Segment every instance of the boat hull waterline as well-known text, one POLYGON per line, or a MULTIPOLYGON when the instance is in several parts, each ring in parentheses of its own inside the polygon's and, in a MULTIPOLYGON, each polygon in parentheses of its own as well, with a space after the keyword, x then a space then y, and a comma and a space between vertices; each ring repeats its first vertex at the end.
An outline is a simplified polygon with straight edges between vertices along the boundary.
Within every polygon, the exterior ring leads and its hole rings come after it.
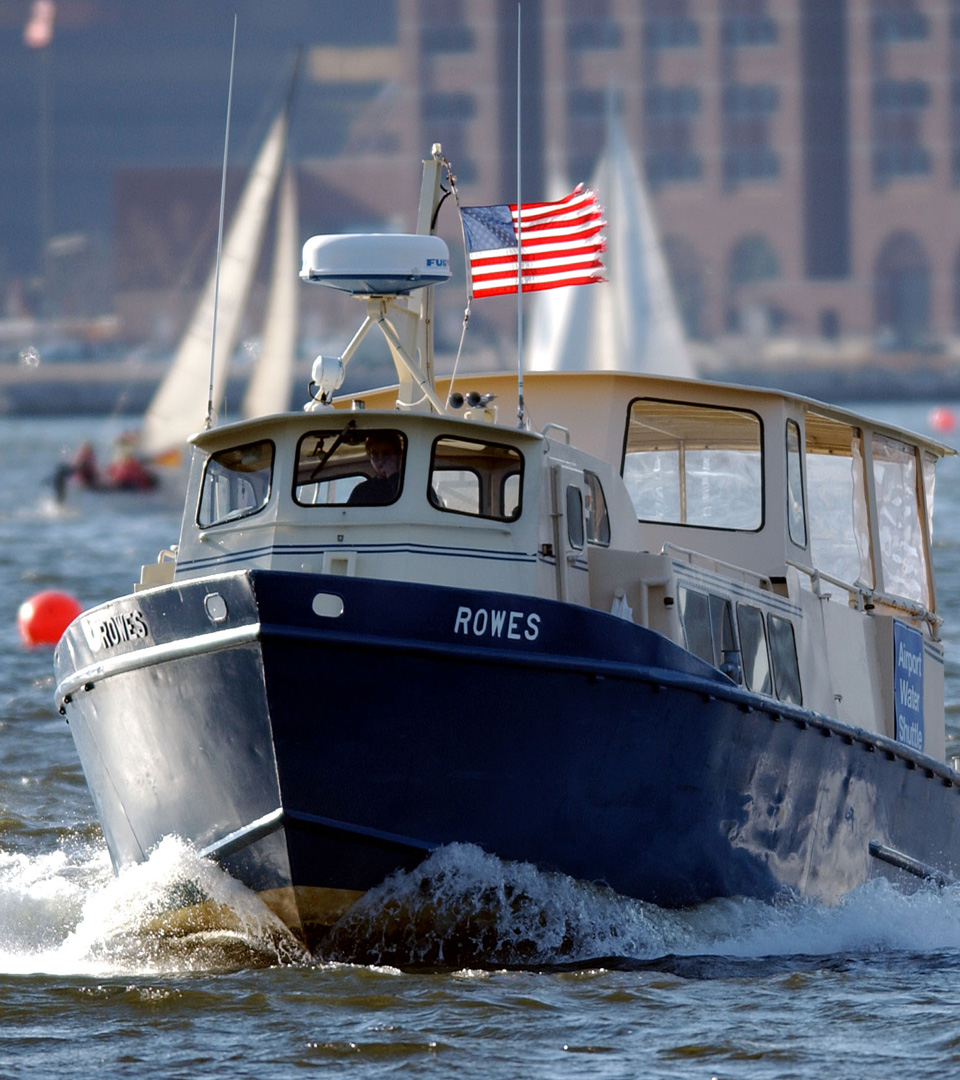
POLYGON ((97 607, 74 622, 57 648, 58 703, 70 724, 115 867, 143 861, 165 835, 181 835, 258 893, 311 949, 356 899, 397 869, 411 869, 443 844, 472 843, 505 860, 525 861, 671 908, 726 896, 775 897, 792 894, 830 902, 879 874, 909 885, 923 878, 949 881, 958 870, 960 776, 949 767, 882 736, 749 692, 652 630, 600 612, 552 600, 475 590, 267 570, 244 570, 144 591, 97 607))

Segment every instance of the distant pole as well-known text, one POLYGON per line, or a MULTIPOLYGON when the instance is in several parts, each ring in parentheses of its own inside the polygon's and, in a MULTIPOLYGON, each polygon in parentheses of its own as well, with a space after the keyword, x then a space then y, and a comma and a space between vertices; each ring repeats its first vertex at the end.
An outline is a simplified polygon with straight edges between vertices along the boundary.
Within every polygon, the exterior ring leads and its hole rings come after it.
POLYGON ((23 39, 26 47, 39 51, 38 63, 39 69, 39 123, 38 127, 39 151, 39 218, 42 301, 45 315, 48 306, 50 218, 50 145, 51 141, 50 104, 50 75, 48 53, 53 37, 56 10, 54 0, 33 0, 28 20, 24 28, 23 39))
POLYGON ((49 52, 48 48, 42 48, 39 55, 40 75, 40 102, 39 161, 40 183, 39 199, 42 291, 43 315, 50 315, 50 256, 49 252, 51 227, 50 222, 50 135, 51 131, 50 116, 50 97, 49 52))
POLYGON ((237 14, 234 19, 228 90, 228 95, 220 203, 214 292, 213 321, 211 337, 211 351, 208 402, 204 428, 209 429, 213 423, 213 397, 214 391, 216 331, 224 217, 225 191, 227 167, 234 70, 235 51, 237 32, 237 14))
POLYGON ((517 239, 518 261, 517 309, 518 385, 518 428, 525 428, 525 414, 523 384, 522 345, 523 341, 522 252, 522 214, 521 181, 521 65, 522 49, 521 17, 522 1, 518 0, 517 15, 517 115, 516 124, 517 146, 516 156, 517 176, 517 239))

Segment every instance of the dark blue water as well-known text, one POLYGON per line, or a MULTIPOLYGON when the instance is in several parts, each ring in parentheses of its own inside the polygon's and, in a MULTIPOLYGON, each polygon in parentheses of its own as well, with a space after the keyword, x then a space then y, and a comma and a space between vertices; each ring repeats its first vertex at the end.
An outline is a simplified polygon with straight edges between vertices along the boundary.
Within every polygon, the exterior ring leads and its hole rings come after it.
MULTIPOLYGON (((23 648, 14 623, 20 602, 45 587, 66 590, 87 606, 129 589, 143 563, 177 540, 179 509, 110 502, 58 512, 42 482, 61 454, 90 432, 90 421, 0 420, 0 1077, 50 1077, 62 1071, 101 1077, 299 1077, 318 1070, 350 1076, 603 1077, 789 1078, 942 1077, 960 1069, 960 893, 931 889, 905 898, 883 882, 859 890, 837 908, 728 901, 671 913, 460 846, 441 851, 415 873, 388 881, 347 916, 330 943, 331 957, 363 956, 366 963, 308 959, 251 893, 176 840, 165 841, 146 864, 114 878, 67 727, 54 710, 51 650, 23 648), (184 899, 201 893, 208 902, 191 923, 176 915, 184 899)), ((948 716, 960 727, 960 466, 951 460, 938 480, 936 565, 942 613, 946 616, 948 716)), ((926 428, 926 408, 914 407, 900 417, 918 431, 926 428)))

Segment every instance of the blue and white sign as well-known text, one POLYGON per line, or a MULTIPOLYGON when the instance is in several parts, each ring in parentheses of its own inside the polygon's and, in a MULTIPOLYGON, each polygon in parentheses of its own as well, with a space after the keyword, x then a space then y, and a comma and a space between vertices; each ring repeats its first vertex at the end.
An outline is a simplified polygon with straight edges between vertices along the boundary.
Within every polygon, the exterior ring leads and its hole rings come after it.
POLYGON ((923 639, 920 632, 899 622, 894 622, 894 675, 896 739, 921 752, 924 747, 923 689, 923 639))

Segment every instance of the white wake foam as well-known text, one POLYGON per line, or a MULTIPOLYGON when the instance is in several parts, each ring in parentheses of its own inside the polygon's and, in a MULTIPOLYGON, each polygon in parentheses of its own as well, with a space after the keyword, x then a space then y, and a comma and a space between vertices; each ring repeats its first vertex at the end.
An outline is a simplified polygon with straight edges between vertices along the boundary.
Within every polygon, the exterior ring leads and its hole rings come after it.
MULTIPOLYGON (((932 953, 960 950, 960 892, 930 887, 907 896, 882 879, 861 887, 834 907, 799 901, 772 904, 742 899, 720 900, 678 912, 622 897, 605 888, 538 871, 529 864, 504 862, 470 845, 452 845, 434 853, 414 871, 396 874, 368 893, 334 927, 318 950, 315 960, 406 967, 535 967, 610 961, 647 964, 666 958, 729 957, 739 961, 773 957, 866 955, 889 952, 932 953)), ((34 857, 0 850, 0 973, 107 976, 229 970, 312 960, 283 926, 250 891, 178 839, 168 838, 142 863, 114 876, 104 846, 86 843, 34 857)))
POLYGON ((669 956, 724 956, 742 959, 906 951, 925 952, 960 949, 960 895, 955 890, 928 888, 907 896, 882 879, 866 884, 833 907, 799 900, 775 904, 745 899, 719 900, 682 911, 671 911, 620 896, 605 888, 538 871, 532 865, 502 862, 469 845, 452 845, 438 851, 412 872, 396 874, 368 894, 339 921, 319 950, 323 958, 399 966, 554 965, 608 959, 645 963, 669 956))
POLYGON ((86 848, 71 855, 63 852, 34 857, 0 853, 0 971, 7 973, 42 973, 104 976, 142 973, 223 970, 305 960, 306 955, 287 930, 254 894, 177 838, 169 837, 159 844, 145 863, 127 868, 114 878, 105 848, 86 848))

